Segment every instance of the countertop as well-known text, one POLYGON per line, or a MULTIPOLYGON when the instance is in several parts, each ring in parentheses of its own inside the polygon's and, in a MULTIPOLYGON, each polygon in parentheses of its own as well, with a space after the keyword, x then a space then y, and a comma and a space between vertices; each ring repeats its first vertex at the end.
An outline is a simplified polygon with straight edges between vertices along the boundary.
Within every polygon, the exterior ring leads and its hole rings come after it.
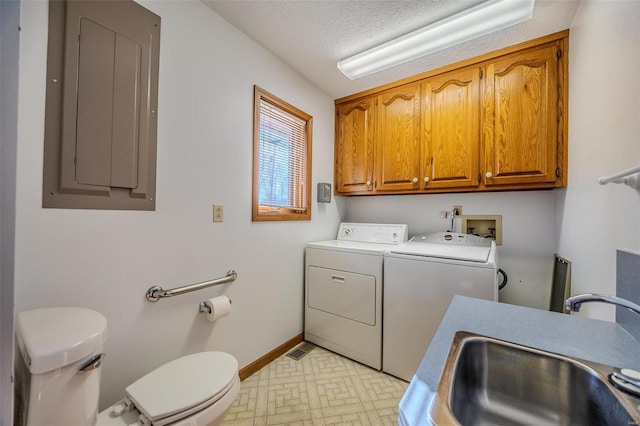
POLYGON ((467 331, 541 349, 547 351, 604 364, 640 370, 640 344, 624 329, 616 323, 495 302, 459 296, 455 296, 444 317, 400 404, 399 425, 429 425, 429 407, 436 390, 456 331, 467 331))

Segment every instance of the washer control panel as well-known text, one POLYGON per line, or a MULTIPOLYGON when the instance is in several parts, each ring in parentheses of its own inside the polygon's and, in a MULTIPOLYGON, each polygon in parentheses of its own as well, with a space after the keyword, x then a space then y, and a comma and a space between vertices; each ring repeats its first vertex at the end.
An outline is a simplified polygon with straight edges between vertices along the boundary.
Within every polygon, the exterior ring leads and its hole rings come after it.
POLYGON ((442 244, 450 244, 487 247, 491 245, 492 240, 474 235, 458 233, 444 232, 437 233, 434 233, 414 236, 411 240, 413 242, 418 242, 442 244))
POLYGON ((337 235, 337 240, 345 241, 369 242, 374 243, 399 244, 407 241, 408 237, 408 225, 404 224, 380 224, 358 223, 341 223, 337 235))

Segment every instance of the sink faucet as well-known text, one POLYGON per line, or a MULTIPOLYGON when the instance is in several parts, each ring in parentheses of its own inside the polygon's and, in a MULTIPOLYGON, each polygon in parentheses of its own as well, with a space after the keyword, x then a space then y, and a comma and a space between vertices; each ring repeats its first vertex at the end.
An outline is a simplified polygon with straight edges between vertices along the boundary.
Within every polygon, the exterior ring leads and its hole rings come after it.
POLYGON ((566 299, 566 307, 571 311, 577 312, 580 310, 582 303, 591 302, 602 302, 624 307, 640 315, 640 306, 625 299, 613 296, 590 293, 589 293, 569 297, 571 298, 566 299))
MULTIPOLYGON (((580 310, 582 303, 589 302, 602 302, 611 304, 626 308, 640 315, 640 306, 625 299, 613 296, 589 293, 570 297, 565 301, 567 309, 576 312, 580 310)), ((617 388, 623 391, 640 398, 640 372, 629 368, 618 368, 617 366, 609 376, 609 381, 617 388)))

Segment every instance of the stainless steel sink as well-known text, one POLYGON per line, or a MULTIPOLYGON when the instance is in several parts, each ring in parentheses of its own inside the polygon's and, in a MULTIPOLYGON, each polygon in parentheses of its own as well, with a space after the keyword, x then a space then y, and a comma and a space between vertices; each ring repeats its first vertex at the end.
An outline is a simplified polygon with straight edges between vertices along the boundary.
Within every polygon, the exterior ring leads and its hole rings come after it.
POLYGON ((612 367, 571 358, 500 340, 459 331, 455 336, 431 410, 431 419, 438 425, 599 425, 640 425, 639 399, 621 392, 609 383, 608 375, 613 371, 612 367))

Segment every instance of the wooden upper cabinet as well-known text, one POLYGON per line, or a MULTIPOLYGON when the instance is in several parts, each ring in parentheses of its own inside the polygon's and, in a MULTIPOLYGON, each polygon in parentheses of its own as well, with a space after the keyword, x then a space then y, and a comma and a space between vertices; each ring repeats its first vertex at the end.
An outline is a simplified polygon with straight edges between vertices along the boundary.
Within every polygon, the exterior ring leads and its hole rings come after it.
POLYGON ((451 72, 427 80, 423 83, 424 113, 424 147, 427 153, 423 157, 423 173, 421 185, 426 189, 468 187, 478 186, 478 154, 480 139, 479 115, 480 111, 480 67, 475 67, 451 72))
POLYGON ((377 116, 376 139, 376 191, 389 191, 416 190, 420 188, 421 142, 421 125, 420 84, 412 84, 382 93, 377 98, 376 112, 377 116))
POLYGON ((399 81, 336 101, 336 192, 340 194, 396 194, 541 189, 567 186, 567 174, 568 30, 566 30, 399 81), (372 175, 373 187, 366 185, 372 175))
POLYGON ((336 192, 343 193, 369 191, 373 189, 374 147, 373 139, 375 128, 374 112, 375 98, 367 98, 362 100, 339 105, 336 110, 335 161, 335 172, 336 192))
POLYGON ((487 65, 486 70, 483 125, 485 153, 483 175, 485 186, 503 185, 552 183, 556 181, 558 135, 558 108, 559 78, 558 61, 562 54, 560 41, 502 57, 487 65))

